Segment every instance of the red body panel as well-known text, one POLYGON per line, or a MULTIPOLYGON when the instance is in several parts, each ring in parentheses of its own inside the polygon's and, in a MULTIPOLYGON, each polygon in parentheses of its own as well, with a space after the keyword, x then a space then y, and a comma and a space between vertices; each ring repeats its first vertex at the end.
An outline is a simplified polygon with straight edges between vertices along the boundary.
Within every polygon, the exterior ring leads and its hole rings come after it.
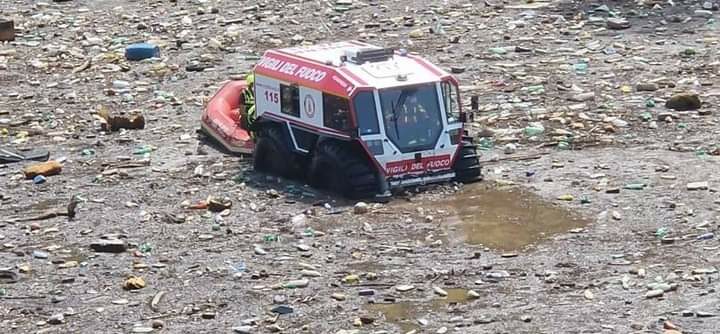
POLYGON ((247 85, 245 81, 230 81, 223 86, 210 100, 202 116, 202 126, 204 130, 218 141, 227 149, 235 153, 241 153, 250 154, 254 148, 254 143, 249 132, 240 126, 240 111, 245 107, 239 103, 241 96, 247 85))
POLYGON ((272 50, 265 53, 254 69, 254 73, 291 83, 295 83, 301 86, 311 88, 344 97, 348 97, 354 88, 353 84, 344 79, 344 75, 340 74, 334 67, 322 65, 315 62, 298 57, 272 50))

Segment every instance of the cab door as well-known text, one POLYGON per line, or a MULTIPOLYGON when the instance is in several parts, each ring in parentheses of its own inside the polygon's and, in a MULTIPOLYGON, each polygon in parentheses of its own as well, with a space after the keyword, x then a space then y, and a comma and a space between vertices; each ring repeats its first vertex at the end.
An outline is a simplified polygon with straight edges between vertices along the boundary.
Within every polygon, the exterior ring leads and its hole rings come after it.
POLYGON ((357 135, 363 142, 369 152, 372 156, 381 166, 385 167, 385 160, 386 152, 391 152, 391 148, 386 142, 382 127, 380 125, 379 120, 380 116, 376 94, 373 90, 361 90, 352 99, 352 105, 355 117, 355 121, 357 126, 357 135))
POLYGON ((441 98, 441 107, 443 115, 444 130, 436 148, 436 155, 445 155, 447 154, 454 155, 461 140, 462 136, 462 117, 461 102, 458 88, 455 82, 448 80, 440 81, 439 88, 439 95, 441 98))

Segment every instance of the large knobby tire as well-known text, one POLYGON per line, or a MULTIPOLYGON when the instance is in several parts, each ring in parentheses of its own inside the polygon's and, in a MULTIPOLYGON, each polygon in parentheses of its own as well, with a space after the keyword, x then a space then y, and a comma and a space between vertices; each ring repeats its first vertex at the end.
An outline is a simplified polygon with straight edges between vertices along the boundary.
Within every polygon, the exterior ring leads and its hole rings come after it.
POLYGON ((311 184, 316 187, 329 190, 352 199, 364 198, 376 195, 379 189, 375 171, 363 152, 363 151, 351 148, 350 144, 326 141, 319 144, 316 149, 311 162, 309 179, 311 184))
POLYGON ((454 168, 456 181, 464 183, 469 183, 482 180, 481 167, 479 161, 479 157, 477 153, 477 149, 471 137, 463 136, 462 147, 459 152, 459 156, 456 160, 454 168))
POLYGON ((294 176, 295 170, 291 161, 292 153, 289 149, 282 132, 276 127, 269 126, 262 129, 258 134, 258 140, 255 147, 253 157, 253 165, 255 170, 266 173, 289 178, 294 176))

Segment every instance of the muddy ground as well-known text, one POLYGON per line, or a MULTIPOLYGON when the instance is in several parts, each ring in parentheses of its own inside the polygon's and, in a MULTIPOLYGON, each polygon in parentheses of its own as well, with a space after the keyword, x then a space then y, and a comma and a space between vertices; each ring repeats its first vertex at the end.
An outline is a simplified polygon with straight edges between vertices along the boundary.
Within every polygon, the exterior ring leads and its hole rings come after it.
POLYGON ((3 333, 246 333, 445 333, 717 333, 720 322, 717 267, 719 263, 717 172, 718 38, 714 11, 700 12, 704 3, 605 3, 612 14, 592 3, 417 1, 339 1, 264 2, 246 1, 74 1, 62 2, 2 1, 0 16, 16 20, 17 40, 0 46, 0 131, 3 147, 44 148, 64 164, 61 173, 38 185, 23 177, 22 168, 30 163, 9 163, 0 167, 0 327, 3 333), (354 204, 293 181, 254 173, 249 159, 229 156, 204 143, 196 133, 202 106, 225 78, 246 72, 265 48, 308 42, 325 42, 355 37, 385 46, 405 47, 459 73, 467 109, 474 94, 481 103, 471 130, 482 138, 485 181, 469 185, 447 184, 406 191, 387 204, 371 204, 368 213, 354 213, 354 204), (137 110, 146 116, 146 129, 104 133, 94 115, 102 107, 114 113, 137 110), (122 58, 125 45, 148 40, 161 46, 162 59, 130 63, 122 58), (664 107, 665 99, 682 92, 697 92, 704 103, 698 111, 675 112, 664 107), (90 244, 109 236, 127 241, 128 249, 119 253, 94 252, 90 244), (188 208, 210 197, 227 197, 233 205, 222 213, 188 208), (64 210, 75 195, 79 204, 75 219, 41 217, 51 210, 64 210), (604 22, 609 16, 626 17, 632 27, 615 31, 604 22), (143 278, 145 287, 127 290, 123 287, 130 276, 143 278), (638 90, 638 84, 656 85, 654 90, 638 90), (692 182, 709 182, 691 191, 692 182))

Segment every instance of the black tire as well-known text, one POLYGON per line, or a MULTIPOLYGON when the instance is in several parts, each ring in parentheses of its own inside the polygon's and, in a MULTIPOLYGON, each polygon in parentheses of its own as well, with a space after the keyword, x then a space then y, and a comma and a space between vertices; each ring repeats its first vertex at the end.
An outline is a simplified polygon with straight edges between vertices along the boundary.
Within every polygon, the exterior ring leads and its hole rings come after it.
POLYGON ((472 143, 472 138, 463 138, 462 147, 460 151, 460 155, 456 160, 454 168, 455 174, 455 180, 464 183, 469 183, 482 180, 481 167, 479 161, 479 157, 477 153, 476 145, 472 143))
POLYGON ((315 187, 329 190, 349 198, 355 199, 373 196, 378 193, 378 185, 375 172, 367 160, 363 151, 352 148, 350 144, 341 143, 333 141, 324 141, 317 145, 310 166, 309 182, 315 187))
POLYGON ((258 132, 258 139, 255 148, 253 158, 253 168, 257 171, 289 178, 295 176, 296 170, 292 161, 292 155, 282 133, 277 127, 271 126, 267 126, 258 132))

